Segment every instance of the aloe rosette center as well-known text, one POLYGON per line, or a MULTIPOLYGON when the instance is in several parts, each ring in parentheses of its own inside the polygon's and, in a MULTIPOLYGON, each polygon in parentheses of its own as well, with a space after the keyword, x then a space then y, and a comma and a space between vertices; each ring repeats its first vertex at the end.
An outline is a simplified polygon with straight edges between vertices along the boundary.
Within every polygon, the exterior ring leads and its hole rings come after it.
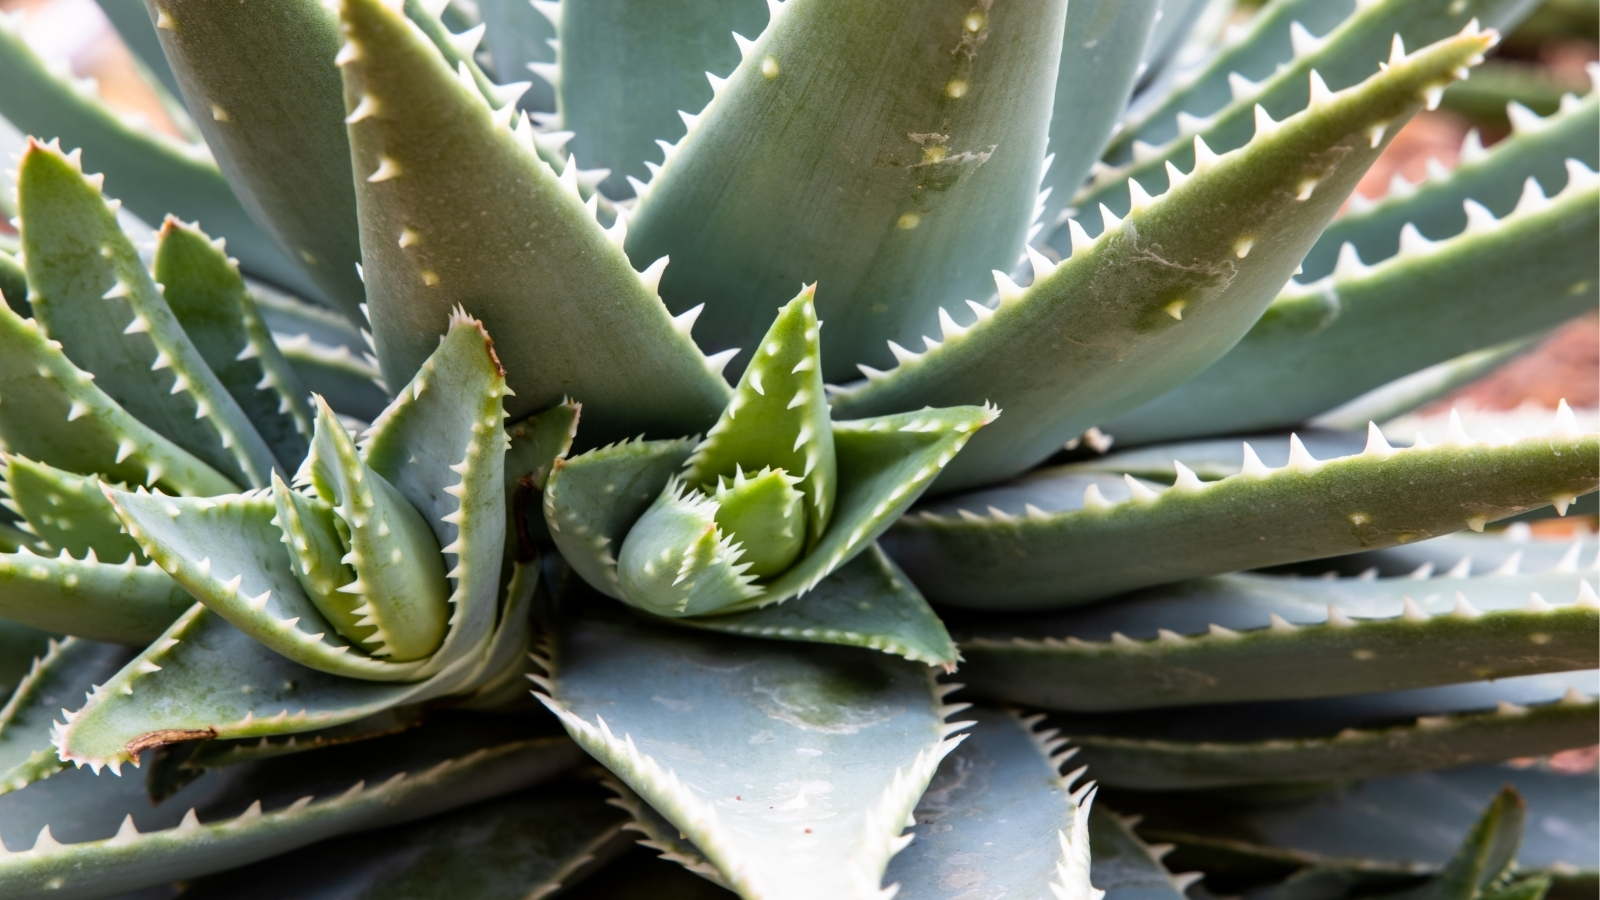
POLYGON ((920 494, 977 429, 999 414, 992 406, 933 409, 854 422, 832 422, 821 375, 820 326, 813 304, 814 286, 808 286, 780 310, 716 423, 699 442, 644 442, 610 446, 559 464, 545 495, 552 534, 579 571, 598 588, 648 612, 670 617, 731 613, 780 602, 810 590, 868 546, 920 494), (610 509, 597 515, 596 500, 610 509), (618 545, 615 559, 606 549, 618 545))

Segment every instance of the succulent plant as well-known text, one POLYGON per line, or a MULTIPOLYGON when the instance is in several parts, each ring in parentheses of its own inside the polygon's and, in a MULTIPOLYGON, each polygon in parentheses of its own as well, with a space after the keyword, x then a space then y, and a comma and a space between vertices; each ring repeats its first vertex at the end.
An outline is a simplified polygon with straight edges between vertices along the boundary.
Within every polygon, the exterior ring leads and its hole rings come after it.
POLYGON ((0 233, 0 686, 0 891, 8 897, 601 897, 1031 897, 1175 900, 1203 876, 1212 894, 1518 900, 1594 893, 1594 779, 1501 763, 1596 744, 1600 560, 1585 542, 1557 546, 1503 520, 1587 509, 1600 482, 1600 437, 1565 403, 1531 430, 1490 432, 1459 417, 1393 424, 1594 306, 1600 275, 1600 101, 1567 96, 1546 118, 1512 105, 1511 134, 1488 148, 1471 134, 1457 166, 1368 202, 1352 191, 1392 139, 1531 11, 1531 0, 1271 0, 1253 13, 1202 0, 696 0, 279 0, 273 3, 101 0, 171 115, 172 135, 120 116, 90 85, 40 60, 9 19, 0 29, 0 113, 21 131, 11 236, 0 233))

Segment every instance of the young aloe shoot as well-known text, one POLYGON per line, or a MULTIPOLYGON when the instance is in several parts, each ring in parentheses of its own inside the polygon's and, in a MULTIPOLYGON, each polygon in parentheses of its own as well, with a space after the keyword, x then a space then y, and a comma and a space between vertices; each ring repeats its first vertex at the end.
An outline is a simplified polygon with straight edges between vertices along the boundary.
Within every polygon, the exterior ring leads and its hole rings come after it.
POLYGON ((743 375, 731 401, 684 466, 630 531, 619 559, 622 584, 628 600, 656 614, 676 616, 710 613, 761 595, 757 582, 782 574, 817 543, 829 522, 837 485, 837 468, 831 423, 820 371, 819 323, 815 314, 812 284, 782 308, 743 375))

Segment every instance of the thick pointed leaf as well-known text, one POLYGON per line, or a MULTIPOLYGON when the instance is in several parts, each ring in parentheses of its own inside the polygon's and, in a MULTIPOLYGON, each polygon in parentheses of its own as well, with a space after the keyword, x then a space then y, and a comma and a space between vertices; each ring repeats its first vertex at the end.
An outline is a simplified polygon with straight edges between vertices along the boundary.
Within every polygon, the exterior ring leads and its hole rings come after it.
POLYGON ((679 436, 708 426, 728 398, 726 384, 654 294, 655 271, 639 275, 578 197, 575 167, 560 177, 533 152, 531 126, 522 121, 516 135, 475 88, 468 88, 405 19, 376 0, 350 0, 342 12, 349 50, 342 56, 361 219, 363 259, 378 354, 389 384, 405 383, 435 347, 456 303, 481 320, 497 340, 514 395, 506 407, 513 417, 549 407, 569 396, 589 407, 586 433, 598 442, 642 430, 679 436), (460 229, 460 216, 473 216, 472 230, 460 229))
POLYGON ((1076 761, 1088 765, 1102 784, 1144 790, 1187 790, 1238 785, 1292 784, 1326 780, 1332 772, 1343 778, 1366 778, 1532 756, 1592 745, 1597 738, 1596 672, 1588 671, 1340 698, 1181 708, 1117 714, 1057 716, 1051 722, 1082 750, 1076 761))
POLYGON ((986 6, 943 0, 908 16, 899 4, 882 0, 803 0, 792 5, 772 4, 774 18, 755 42, 742 46, 743 59, 646 189, 629 224, 628 252, 639 263, 670 255, 662 293, 675 312, 706 302, 702 338, 711 349, 750 348, 797 283, 818 283, 818 316, 830 324, 823 373, 830 381, 852 376, 856 361, 882 366, 892 361, 883 340, 908 341, 936 326, 939 307, 987 292, 989 269, 1011 269, 1022 248, 1039 182, 1066 7, 1060 0, 986 6))
POLYGON ((1565 160, 1576 159, 1591 169, 1600 168, 1600 149, 1591 138, 1600 126, 1600 98, 1592 94, 1583 101, 1571 96, 1563 101, 1561 111, 1545 119, 1519 112, 1511 134, 1484 152, 1480 138, 1473 136, 1463 145, 1458 165, 1445 176, 1434 174, 1420 184, 1393 182, 1389 194, 1366 209, 1356 209, 1332 223, 1303 261, 1302 283, 1317 280, 1334 270, 1343 243, 1353 243, 1361 257, 1369 262, 1384 260, 1398 252, 1401 228, 1412 223, 1424 237, 1440 240, 1462 232, 1469 224, 1462 203, 1470 199, 1502 218, 1518 206, 1527 179, 1532 176, 1551 197, 1563 190, 1569 178, 1565 160))
POLYGON ((390 662, 367 655, 332 627, 301 586, 282 547, 281 531, 273 522, 278 510, 269 494, 234 495, 198 500, 171 498, 156 494, 107 491, 130 533, 150 557, 191 594, 243 632, 291 661, 341 677, 401 682, 415 678, 426 659, 390 662))
MULTIPOLYGON (((442 342, 362 439, 362 452, 370 469, 389 481, 421 514, 451 564, 447 577, 455 582, 449 596, 450 628, 432 663, 418 674, 431 675, 458 658, 476 652, 495 627, 506 533, 504 398, 509 391, 492 342, 480 323, 464 316, 454 316, 442 342)), ((409 603, 419 599, 401 583, 396 594, 409 603)))
POLYGON ((914 840, 890 862, 884 884, 900 886, 896 897, 908 900, 956 900, 980 890, 984 896, 1049 897, 1091 897, 1090 852, 1092 795, 1086 787, 1074 793, 1072 787, 1082 770, 1062 778, 1058 768, 1070 753, 1056 754, 1063 743, 1052 732, 1034 733, 1036 721, 988 710, 971 711, 975 724, 961 744, 944 759, 915 810, 914 840))
POLYGON ((169 217, 162 225, 153 268, 154 279, 164 287, 162 295, 201 356, 266 441, 283 471, 292 471, 305 456, 312 431, 312 414, 306 390, 273 342, 270 332, 248 295, 236 264, 227 256, 220 242, 212 242, 204 232, 169 217))
POLYGON ((1141 839, 1132 829, 1133 820, 1120 818, 1101 803, 1092 810, 1088 825, 1092 851, 1091 882, 1094 887, 1105 892, 1109 900, 1176 900, 1185 896, 1185 890, 1200 873, 1187 873, 1175 876, 1163 865, 1161 851, 1141 839))
POLYGON ((677 624, 751 637, 839 644, 870 648, 952 671, 961 657, 942 622, 892 560, 875 545, 823 579, 815 588, 798 600, 731 615, 677 618, 677 624))
MULTIPOLYGON (((1081 223, 1092 232, 1103 219, 1098 206, 1103 204, 1120 217, 1130 208, 1130 181, 1140 181, 1141 192, 1158 193, 1171 174, 1163 172, 1168 162, 1182 170, 1193 164, 1195 138, 1217 152, 1230 151, 1250 140, 1258 106, 1278 120, 1312 107, 1312 72, 1319 85, 1341 91, 1378 74, 1399 60, 1391 55, 1393 38, 1399 34, 1405 47, 1414 48, 1443 40, 1474 21, 1492 29, 1516 23, 1533 4, 1528 0, 1381 0, 1364 4, 1318 40, 1307 30, 1291 43, 1294 57, 1280 64, 1274 59, 1270 75, 1258 84, 1240 82, 1230 102, 1201 119, 1184 121, 1159 147, 1143 149, 1132 163, 1103 171, 1073 199, 1081 223)), ((1063 252, 1070 246, 1070 233, 1060 228, 1051 243, 1063 252)), ((1405 123, 1403 116, 1385 130, 1390 136, 1405 123)), ((1430 106, 1438 103, 1430 94, 1430 106)))
POLYGON ((59 745, 64 756, 82 764, 119 766, 124 761, 138 762, 143 751, 186 740, 262 738, 330 728, 451 693, 462 694, 521 671, 520 661, 527 639, 528 608, 537 583, 537 569, 519 566, 509 586, 506 616, 481 656, 464 658, 427 681, 396 684, 332 675, 296 664, 243 633, 199 603, 71 715, 59 745))
POLYGON ((618 577, 616 556, 632 525, 644 514, 668 482, 690 456, 698 441, 692 438, 669 441, 631 441, 600 448, 570 459, 555 462, 543 494, 543 512, 552 537, 563 557, 587 583, 607 595, 621 600, 622 590, 618 577))
POLYGON ((395 737, 212 772, 161 804, 151 807, 140 778, 70 772, 0 799, 0 835, 15 852, 0 857, 0 888, 8 898, 95 898, 215 872, 269 857, 340 834, 407 822, 534 785, 574 765, 582 756, 565 738, 539 737, 540 727, 500 717, 499 721, 457 719, 395 737))
POLYGON ((136 555, 139 562, 145 561, 136 543, 126 535, 114 509, 103 495, 99 480, 93 476, 80 476, 14 455, 0 456, 0 490, 7 498, 6 505, 21 515, 31 532, 50 549, 67 552, 81 558, 92 551, 99 561, 118 564, 136 555))
POLYGON ((140 565, 131 557, 121 564, 100 563, 91 556, 76 560, 64 551, 54 559, 19 549, 16 553, 0 555, 0 616, 57 634, 72 634, 92 640, 144 645, 160 636, 178 617, 195 604, 192 597, 154 563, 140 565))
MULTIPOLYGON (((759 0, 630 3, 625 0, 590 0, 561 6, 559 70, 553 74, 559 100, 560 129, 575 132, 568 148, 587 165, 608 168, 611 173, 600 187, 608 196, 625 197, 631 193, 628 177, 643 181, 650 176, 644 162, 660 155, 656 140, 676 143, 687 131, 678 111, 698 112, 714 97, 706 73, 724 77, 740 62, 740 52, 728 32, 757 36, 767 24, 767 9, 759 0)), ((520 81, 527 69, 510 73, 520 81)), ((497 46, 491 28, 490 45, 497 46)))
POLYGON ((596 797, 567 791, 536 790, 522 792, 408 825, 318 844, 292 854, 203 879, 185 891, 187 900, 276 900, 290 896, 304 900, 367 900, 380 897, 404 900, 457 896, 486 900, 523 900, 548 895, 579 882, 627 848, 633 837, 620 832, 621 816, 596 797))
POLYGON ((970 626, 962 640, 962 680, 983 696, 1032 707, 1090 711, 1356 694, 1600 666, 1600 604, 1591 581, 1574 572, 1548 571, 1535 575, 1330 580, 1238 574, 1151 589, 1085 610, 970 626))
POLYGON ((53 742, 57 714, 63 705, 76 703, 80 693, 85 693, 117 672, 132 653, 126 647, 68 638, 59 643, 52 640, 46 653, 35 660, 30 671, 0 710, 0 792, 12 792, 49 777, 67 766, 59 757, 53 742))
POLYGON ((1593 249, 1600 236, 1600 177, 1574 160, 1565 191, 1548 202, 1535 186, 1513 213, 1498 221, 1480 213, 1460 235, 1434 244, 1408 228, 1402 252, 1370 268, 1344 250, 1346 262, 1321 282, 1286 287, 1237 347, 1194 379, 1150 403, 1101 424, 1101 429, 1130 444, 1212 433, 1281 427, 1304 421, 1394 379, 1464 353, 1548 329, 1594 306, 1594 291, 1600 272, 1593 249))
POLYGON ((1357 575, 1373 569, 1379 577, 1403 576, 1425 577, 1437 571, 1461 578, 1506 569, 1510 571, 1554 569, 1583 572, 1586 578, 1600 577, 1600 554, 1590 542, 1590 536, 1579 534, 1573 540, 1541 539, 1514 524, 1503 530, 1480 534, 1463 532, 1385 549, 1332 558, 1307 564, 1313 575, 1329 572, 1345 575, 1357 575))
POLYGON ((1164 18, 1161 0, 1081 0, 1069 4, 1050 120, 1048 149, 1053 158, 1041 181, 1041 187, 1049 190, 1039 217, 1046 233, 1063 224, 1072 199, 1109 140, 1141 73, 1141 54, 1151 40, 1153 31, 1164 18))
MULTIPOLYGON (((1238 34, 1225 36, 1221 45, 1192 71, 1185 73, 1184 82, 1155 97, 1142 92, 1121 124, 1119 132, 1107 143, 1104 156, 1108 163, 1125 164, 1133 158, 1132 145, 1136 140, 1146 145, 1159 145, 1176 138, 1181 131, 1193 132, 1197 124, 1188 117, 1202 118, 1223 109, 1235 96, 1231 84, 1242 78, 1255 83, 1271 76, 1278 65, 1290 62, 1296 54, 1291 30, 1297 21, 1308 35, 1325 35, 1351 14, 1355 7, 1354 0, 1270 0, 1246 21, 1238 34), (1179 112, 1184 113, 1187 130, 1176 123, 1179 112)), ((1162 31, 1169 21, 1165 15, 1157 27, 1162 31)))
POLYGON ((1318 462, 1292 439, 1286 466, 1272 470, 1256 459, 1237 475, 1207 484, 1180 470, 1174 486, 1159 491, 1131 477, 1075 471, 1069 466, 1043 470, 1006 486, 937 501, 902 522, 884 538, 884 547, 936 603, 987 609, 1040 609, 1073 605, 1140 587, 1200 576, 1404 544, 1471 527, 1549 503, 1564 504, 1600 484, 1600 436, 1561 430, 1500 444, 1468 440, 1394 450, 1375 429, 1366 452, 1318 462), (1463 483, 1474 485, 1471 496, 1459 494, 1463 483))
MULTIPOLYGON (((481 0, 477 5, 482 22, 487 25, 485 39, 497 78, 502 82, 513 82, 529 79, 530 63, 555 63, 557 54, 548 42, 556 36, 556 30, 547 16, 526 0, 481 0)), ((519 105, 530 111, 554 111, 556 107, 555 87, 543 77, 535 77, 519 105)))
POLYGON ((571 609, 548 661, 547 703, 577 741, 685 833, 744 897, 804 897, 877 898, 883 869, 903 841, 897 837, 941 759, 954 744, 944 737, 962 724, 947 725, 938 687, 915 665, 850 648, 799 647, 737 640, 586 613, 571 609), (648 673, 649 687, 640 691, 639 674, 648 673))
POLYGON ((270 448, 212 371, 180 324, 99 190, 104 178, 84 176, 77 156, 31 141, 19 166, 18 191, 26 262, 35 316, 50 337, 61 342, 68 357, 81 368, 98 376, 103 390, 136 417, 244 486, 264 487, 275 462, 270 448))
MULTIPOLYGON (((243 203, 293 260, 295 284, 265 272, 259 274, 292 289, 309 283, 354 322, 364 322, 358 305, 366 299, 355 265, 361 261, 350 155, 344 124, 343 94, 334 58, 340 46, 336 16, 316 0, 301 0, 269 7, 257 4, 217 4, 187 0, 146 0, 172 68, 201 130, 243 203)), ((214 233, 229 234, 202 216, 199 223, 214 233)), ((254 269, 235 246, 248 271, 254 269)))
POLYGON ((237 488, 229 479, 127 412, 93 382, 93 375, 76 367, 62 351, 61 342, 50 340, 32 319, 24 320, 9 310, 0 310, 0 378, 5 400, 0 406, 0 438, 10 451, 78 474, 97 474, 118 483, 158 485, 178 494, 225 494, 237 488))
POLYGON ((301 293, 315 289, 291 260, 261 231, 236 196, 204 145, 181 143, 136 122, 126 121, 98 98, 92 82, 79 82, 68 73, 57 76, 25 45, 14 24, 0 25, 0 80, 13 87, 0 96, 0 114, 28 133, 61 140, 88 153, 93 166, 106 174, 129 210, 148 222, 158 222, 168 213, 203 223, 210 232, 228 237, 247 271, 301 293))
POLYGON ((1374 129, 1396 129, 1424 104, 1424 95, 1453 79, 1456 70, 1479 59, 1492 40, 1481 33, 1465 33, 1418 52, 1355 87, 1322 96, 1309 109, 1279 123, 1262 114, 1254 140, 1220 158, 1208 152, 1159 199, 1142 199, 1127 219, 1091 241, 1080 227, 1071 259, 1057 265, 1035 254, 1033 284, 1024 291, 1002 277, 999 308, 975 307, 975 324, 961 327, 947 312, 942 341, 931 339, 927 353, 905 353, 892 373, 867 372, 868 381, 839 395, 836 414, 854 417, 919 406, 993 401, 1009 414, 965 452, 941 481, 942 490, 993 481, 1022 471, 1056 452, 1064 442, 1113 414, 1180 384, 1222 356, 1254 323, 1384 144, 1374 129))
POLYGON ((1134 803, 1133 808, 1146 815, 1140 832, 1152 840, 1177 844, 1175 859, 1212 868, 1224 867, 1278 879, 1302 867, 1341 871, 1369 886, 1401 886, 1416 879, 1416 873, 1438 871, 1465 839, 1485 800, 1503 785, 1511 785, 1526 802, 1528 820, 1537 826, 1528 830, 1518 856, 1518 874, 1545 872, 1569 879, 1591 878, 1600 863, 1600 828, 1593 813, 1600 798, 1596 780, 1588 774, 1560 774, 1544 766, 1526 767, 1495 765, 1374 779, 1286 804, 1218 804, 1214 798, 1164 795, 1174 802, 1134 803))
POLYGON ((1526 804, 1513 788, 1506 786, 1496 795, 1472 829, 1461 847, 1440 872, 1425 885, 1399 895, 1410 900, 1471 900, 1491 892, 1494 885, 1502 882, 1520 847, 1526 822, 1526 804))

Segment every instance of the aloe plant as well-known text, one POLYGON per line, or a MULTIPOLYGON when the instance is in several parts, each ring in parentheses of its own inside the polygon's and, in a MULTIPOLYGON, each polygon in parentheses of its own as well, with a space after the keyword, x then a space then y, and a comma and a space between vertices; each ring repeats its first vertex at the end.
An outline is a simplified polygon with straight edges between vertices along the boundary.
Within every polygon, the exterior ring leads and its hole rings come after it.
MULTIPOLYGON (((1502 520, 1566 512, 1600 487, 1600 440, 1565 403, 1529 433, 1471 433, 1460 418, 1406 447, 1381 426, 1499 364, 1595 302, 1600 199, 1595 98, 1567 98, 1545 118, 1513 106, 1510 137, 1372 202, 1351 193, 1391 140, 1530 12, 1529 0, 1271 0, 1252 15, 1200 0, 897 1, 287 0, 270 4, 101 0, 172 115, 177 137, 119 116, 94 88, 36 57, 10 19, 0 29, 0 113, 29 137, 15 167, 15 236, 0 235, 0 740, 0 891, 8 897, 109 897, 149 888, 187 897, 600 896, 1172 898, 1203 878, 1212 894, 1530 900, 1593 888, 1593 848, 1533 829, 1497 763, 1596 744, 1600 564, 1590 543, 1551 546, 1502 520), (1367 842, 1347 791, 1372 808, 1422 810, 1367 842)), ((1545 774, 1516 771, 1528 803, 1594 831, 1595 813, 1545 774)))

